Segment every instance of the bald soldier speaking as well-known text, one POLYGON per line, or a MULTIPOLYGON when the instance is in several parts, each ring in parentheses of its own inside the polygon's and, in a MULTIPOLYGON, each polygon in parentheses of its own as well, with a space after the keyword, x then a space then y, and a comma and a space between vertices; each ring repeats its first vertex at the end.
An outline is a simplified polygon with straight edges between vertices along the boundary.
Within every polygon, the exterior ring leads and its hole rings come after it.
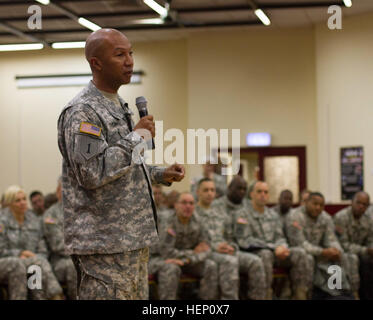
POLYGON ((146 165, 142 157, 136 162, 132 156, 135 149, 145 139, 144 130, 151 133, 152 138, 155 134, 155 124, 151 115, 145 116, 134 126, 128 106, 117 93, 120 86, 129 83, 132 75, 134 63, 130 41, 120 32, 113 29, 100 29, 89 36, 86 41, 85 54, 93 74, 93 79, 63 110, 58 121, 58 144, 63 157, 63 173, 62 177, 65 244, 66 252, 71 255, 78 273, 78 299, 148 299, 148 276, 147 272, 148 254, 148 247, 158 240, 156 225, 156 211, 151 188, 152 182, 168 185, 175 181, 181 181, 184 177, 184 167, 177 164, 164 168, 146 165))

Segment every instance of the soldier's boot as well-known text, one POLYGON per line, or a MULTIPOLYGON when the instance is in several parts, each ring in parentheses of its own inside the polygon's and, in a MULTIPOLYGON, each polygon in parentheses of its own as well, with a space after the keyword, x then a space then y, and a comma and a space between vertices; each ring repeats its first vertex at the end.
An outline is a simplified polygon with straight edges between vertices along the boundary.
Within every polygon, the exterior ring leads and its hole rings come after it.
POLYGON ((354 290, 353 295, 355 299, 356 300, 360 300, 359 293, 358 291, 355 291, 354 290))
POLYGON ((270 287, 267 291, 266 301, 267 300, 272 300, 273 296, 273 289, 271 288, 270 287))
POLYGON ((303 287, 298 287, 294 289, 294 293, 292 299, 293 300, 307 300, 307 289, 303 287))

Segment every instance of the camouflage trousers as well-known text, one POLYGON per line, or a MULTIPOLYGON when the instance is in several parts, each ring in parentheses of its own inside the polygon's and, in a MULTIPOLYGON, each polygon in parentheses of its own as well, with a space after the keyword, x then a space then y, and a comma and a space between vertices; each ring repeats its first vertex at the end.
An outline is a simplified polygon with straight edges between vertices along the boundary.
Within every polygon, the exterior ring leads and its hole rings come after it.
POLYGON ((182 273, 191 274, 191 275, 199 277, 200 279, 199 297, 203 300, 208 300, 217 299, 218 287, 218 266, 214 261, 209 258, 201 262, 186 265, 181 268, 182 273))
POLYGON ((346 262, 349 275, 350 283, 352 292, 353 291, 358 291, 360 287, 360 278, 359 269, 360 263, 358 255, 350 253, 345 253, 346 258, 346 262))
POLYGON ((19 258, 15 257, 0 258, 0 283, 9 285, 8 286, 9 300, 27 300, 27 272, 25 264, 19 258))
POLYGON ((166 263, 164 258, 157 256, 159 257, 150 257, 148 266, 149 274, 157 274, 158 290, 158 295, 160 300, 176 300, 180 276, 181 274, 181 269, 175 264, 170 263, 166 263))
POLYGON ((175 264, 168 264, 160 262, 160 260, 153 260, 151 268, 153 272, 156 263, 158 263, 158 267, 162 266, 163 274, 162 272, 160 277, 158 272, 158 283, 160 299, 177 299, 177 291, 180 275, 183 273, 189 274, 200 278, 199 297, 203 300, 217 299, 218 281, 218 266, 213 260, 207 259, 201 262, 186 265, 182 267, 175 264), (171 289, 171 293, 164 290, 171 289))
POLYGON ((306 253, 304 249, 295 247, 290 249, 290 255, 284 260, 279 260, 275 255, 273 251, 265 249, 257 252, 258 256, 262 259, 265 271, 266 277, 266 290, 271 288, 273 279, 273 267, 276 266, 281 267, 290 268, 290 277, 291 285, 294 292, 296 288, 304 288, 306 289, 310 287, 313 271, 311 264, 310 266, 309 260, 306 253))
MULTIPOLYGON (((346 254, 341 254, 341 261, 329 261, 321 257, 313 258, 314 264, 313 285, 318 288, 327 293, 333 296, 337 296, 342 294, 344 292, 351 292, 350 275, 349 264, 348 259, 346 254), (337 266, 341 268, 341 288, 329 288, 329 280, 333 275, 334 271, 333 269, 331 274, 328 269, 332 266, 337 266)), ((334 283, 334 281, 331 282, 334 283)))
POLYGON ((49 299, 57 295, 62 294, 62 289, 57 280, 53 272, 50 263, 45 258, 38 256, 23 259, 16 257, 2 258, 3 262, 4 272, 8 271, 15 277, 13 278, 8 277, 4 274, 1 275, 2 280, 4 275, 8 279, 9 299, 27 299, 27 291, 28 285, 27 272, 29 267, 34 265, 40 267, 41 275, 41 289, 30 289, 31 298, 35 300, 40 300, 49 299))
POLYGON ((238 256, 219 253, 215 252, 211 255, 210 259, 216 262, 218 269, 218 282, 220 289, 220 298, 223 300, 238 300, 239 282, 239 260, 238 256))
POLYGON ((264 266, 261 258, 253 254, 245 252, 238 251, 239 265, 240 269, 239 270, 240 273, 246 273, 248 276, 248 298, 255 300, 264 300, 266 296, 266 289, 267 291, 266 282, 266 276, 264 266))
POLYGON ((77 290, 77 299, 82 300, 143 300, 148 299, 149 290, 148 283, 148 268, 149 248, 146 247, 141 249, 113 254, 74 255, 71 257, 77 270, 78 285, 77 290))
POLYGON ((26 269, 32 265, 37 265, 41 268, 42 276, 42 289, 36 289, 30 290, 31 297, 36 300, 40 300, 49 299, 57 295, 61 295, 63 291, 56 277, 48 260, 44 258, 39 256, 29 258, 25 259, 20 259, 25 265, 26 269))
POLYGON ((67 298, 71 300, 76 300, 77 280, 77 275, 75 267, 70 257, 60 257, 52 260, 52 264, 53 270, 59 282, 66 285, 67 291, 67 298))

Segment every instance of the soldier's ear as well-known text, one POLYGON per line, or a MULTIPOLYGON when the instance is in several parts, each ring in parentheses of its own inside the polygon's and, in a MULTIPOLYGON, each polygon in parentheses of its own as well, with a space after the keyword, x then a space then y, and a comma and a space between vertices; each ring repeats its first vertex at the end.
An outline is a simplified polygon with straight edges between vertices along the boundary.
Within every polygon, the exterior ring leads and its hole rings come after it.
POLYGON ((91 59, 90 57, 90 63, 92 70, 94 70, 101 71, 102 69, 102 64, 100 60, 96 57, 92 57, 91 59))

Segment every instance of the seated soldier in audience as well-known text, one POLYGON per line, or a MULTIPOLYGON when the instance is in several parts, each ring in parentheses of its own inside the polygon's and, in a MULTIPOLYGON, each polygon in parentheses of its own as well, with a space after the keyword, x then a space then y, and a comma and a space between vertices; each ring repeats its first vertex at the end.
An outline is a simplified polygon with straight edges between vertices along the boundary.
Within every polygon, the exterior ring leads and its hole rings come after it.
POLYGON ((64 243, 63 222, 64 218, 62 206, 62 189, 61 178, 59 178, 56 194, 58 202, 45 211, 43 218, 43 230, 46 242, 50 255, 49 259, 51 263, 54 272, 59 282, 65 284, 67 288, 67 297, 71 300, 76 300, 77 275, 75 267, 70 256, 65 253, 64 243))
POLYGON ((213 181, 208 178, 203 178, 198 182, 197 193, 199 201, 196 207, 195 211, 206 230, 209 237, 209 241, 212 247, 212 252, 211 259, 217 263, 218 267, 220 292, 221 292, 221 300, 238 300, 239 282, 239 267, 238 258, 235 254, 235 249, 225 241, 223 231, 225 231, 224 224, 226 218, 226 214, 220 215, 216 209, 211 208, 211 204, 215 197, 215 186, 213 181), (215 241, 217 236, 219 237, 219 244, 215 241), (215 234, 221 232, 219 235, 215 234))
POLYGON ((42 216, 45 211, 44 197, 42 193, 39 191, 34 191, 30 193, 29 199, 31 203, 32 207, 32 210, 36 216, 42 216))
POLYGON ((347 264, 343 251, 334 232, 334 226, 332 218, 323 210, 325 201, 323 195, 318 192, 312 192, 306 201, 305 205, 292 213, 286 223, 287 234, 291 245, 302 247, 307 253, 308 260, 314 271, 313 275, 314 297, 327 298, 331 296, 335 296, 350 295, 350 285, 345 273, 347 264), (341 290, 329 286, 328 281, 331 275, 328 271, 330 265, 339 265, 342 269, 342 273, 341 277, 342 286, 341 290))
POLYGON ((159 212, 165 209, 166 209, 163 202, 164 202, 162 190, 162 185, 158 184, 152 184, 152 189, 154 197, 154 201, 156 206, 157 212, 159 212))
MULTIPOLYGON (((25 192, 19 186, 10 186, 5 193, 5 201, 8 206, 0 217, 0 225, 1 229, 0 236, 0 257, 13 257, 22 263, 26 269, 33 265, 38 265, 41 269, 42 280, 41 289, 34 289, 29 291, 34 299, 62 299, 62 290, 55 276, 47 259, 47 249, 42 230, 40 218, 28 210, 25 192)), ((26 283, 26 278, 23 279, 26 283)))
POLYGON ((164 204, 164 198, 162 190, 162 185, 158 184, 152 184, 153 195, 158 217, 160 217, 166 219, 170 216, 170 212, 164 204))
POLYGON ((306 189, 305 189, 301 192, 300 197, 300 205, 292 210, 295 210, 293 211, 300 209, 302 207, 304 207, 305 203, 307 200, 311 192, 310 190, 306 189))
MULTIPOLYGON (((214 186, 213 182, 208 180, 202 183, 198 189, 199 199, 199 210, 196 211, 201 215, 205 217, 203 220, 203 224, 208 227, 208 231, 211 239, 212 247, 216 257, 229 257, 229 259, 235 258, 238 262, 239 269, 235 272, 234 276, 244 273, 248 275, 248 288, 247 297, 253 300, 259 300, 264 299, 266 294, 264 266, 260 258, 251 253, 240 251, 238 245, 234 242, 233 231, 233 219, 234 213, 238 210, 247 210, 242 202, 246 192, 247 184, 243 178, 238 176, 233 179, 228 188, 227 195, 218 199, 213 202, 211 207, 208 207, 213 199, 213 195, 208 195, 208 189, 213 190, 214 186)), ((221 289, 223 287, 222 280, 220 280, 221 289)), ((228 290, 229 284, 226 284, 228 290)))
POLYGON ((165 217, 170 217, 174 215, 175 213, 175 204, 180 194, 179 192, 175 190, 171 190, 165 197, 164 201, 165 203, 165 208, 162 213, 161 215, 165 217))
POLYGON ((223 176, 219 174, 215 173, 215 169, 218 165, 213 163, 217 161, 214 159, 210 159, 210 160, 205 162, 207 163, 203 165, 203 171, 201 176, 196 177, 192 179, 191 188, 191 192, 197 201, 197 189, 198 183, 201 179, 206 178, 208 178, 214 181, 216 190, 216 198, 219 198, 225 195, 227 188, 227 183, 226 176, 223 176))
MULTIPOLYGON (((158 284, 158 296, 160 300, 176 300, 177 298, 178 286, 181 273, 180 266, 184 265, 180 259, 176 259, 170 258, 168 259, 161 256, 160 243, 158 242, 149 247, 148 275, 156 275, 158 284)), ((158 214, 157 219, 159 234, 160 239, 166 235, 162 234, 166 232, 167 223, 169 216, 159 215, 158 214)))
POLYGON ((48 193, 44 198, 44 205, 45 211, 47 210, 53 205, 59 201, 57 195, 54 193, 48 193))
MULTIPOLYGON (((279 203, 275 207, 271 208, 277 213, 282 225, 282 227, 285 237, 287 238, 286 234, 285 221, 288 216, 292 210, 293 200, 293 193, 289 190, 283 190, 280 194, 279 199, 279 203)), ((281 293, 280 298, 288 299, 291 295, 290 280, 286 277, 277 280, 277 284, 281 289, 281 293)))
POLYGON ((272 295, 273 265, 277 266, 290 267, 290 279, 293 291, 293 299, 305 300, 307 297, 307 286, 310 282, 311 271, 308 265, 305 251, 300 248, 289 248, 282 229, 281 223, 276 213, 266 206, 269 199, 269 189, 267 183, 261 181, 257 181, 251 193, 252 205, 249 211, 244 212, 242 211, 238 212, 235 217, 235 229, 234 233, 238 243, 241 248, 249 248, 252 246, 257 248, 256 254, 261 257, 265 268, 266 278, 267 298, 272 300, 272 295))
POLYGON ((272 208, 278 215, 283 227, 283 231, 285 228, 285 220, 292 208, 293 202, 293 193, 289 190, 284 190, 280 193, 279 200, 279 204, 272 208))
MULTIPOLYGON (((362 264, 362 270, 373 270, 373 221, 370 217, 366 215, 366 211, 370 203, 369 195, 365 192, 357 192, 352 199, 352 205, 338 212, 334 217, 335 229, 341 245, 345 251, 347 258, 351 277, 350 280, 351 288, 354 294, 357 298, 360 285, 359 265, 362 264)), ((370 288, 373 284, 371 280, 368 286, 364 283, 365 287, 370 288)), ((368 274, 368 279, 361 279, 365 282, 370 279, 368 274)))
MULTIPOLYGON (((194 275, 200 277, 200 282, 199 295, 202 300, 217 299, 218 277, 218 271, 216 263, 210 259, 211 251, 208 241, 208 236, 197 216, 193 213, 195 205, 194 198, 191 193, 183 192, 180 195, 178 200, 175 205, 175 209, 176 215, 170 218, 165 228, 167 230, 161 234, 161 254, 164 259, 176 259, 176 267, 181 269, 182 272, 194 275)), ((170 277, 169 281, 173 281, 174 277, 170 277)), ((166 283, 164 287, 168 286, 166 283)))

